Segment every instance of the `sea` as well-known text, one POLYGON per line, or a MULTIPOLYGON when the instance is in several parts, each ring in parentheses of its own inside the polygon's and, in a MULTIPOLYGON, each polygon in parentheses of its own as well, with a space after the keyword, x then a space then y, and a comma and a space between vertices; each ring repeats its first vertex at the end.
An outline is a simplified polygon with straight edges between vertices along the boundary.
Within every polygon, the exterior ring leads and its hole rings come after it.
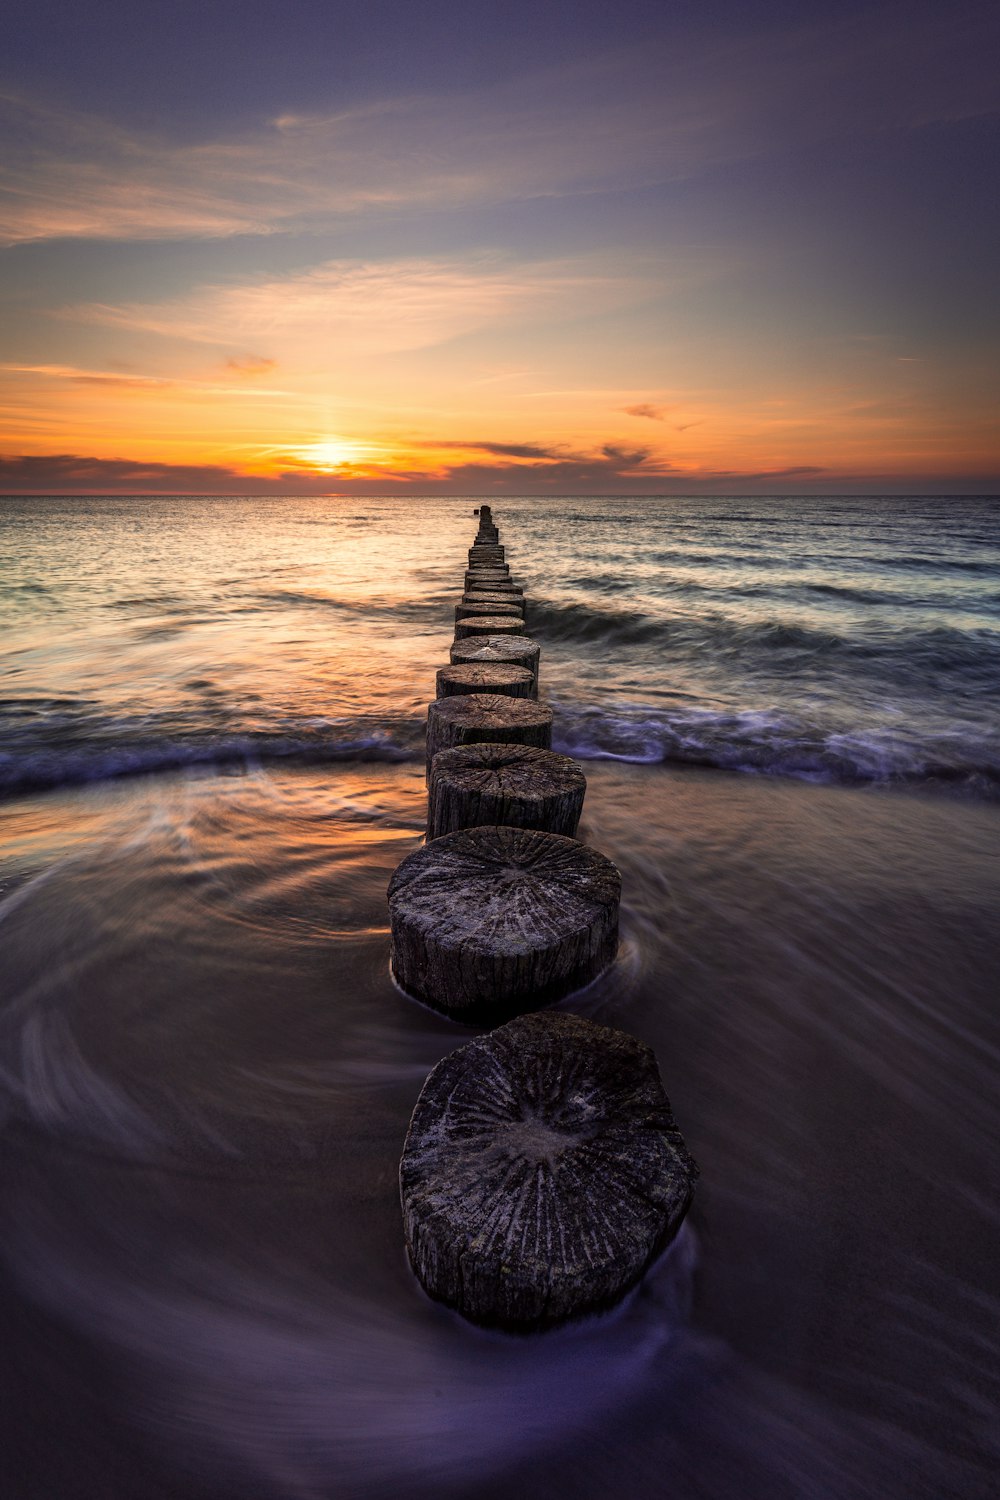
POLYGON ((580 837, 614 859, 623 873, 622 948, 610 971, 558 1005, 648 1041, 701 1178, 683 1231, 617 1309, 541 1335, 487 1333, 425 1297, 405 1260, 396 1173, 410 1111, 429 1069, 475 1033, 402 995, 389 974, 386 882, 425 829, 424 725, 437 667, 446 664, 478 500, 470 498, 37 496, 0 499, 0 1322, 6 1397, 0 1421, 0 1493, 8 1500, 541 1500, 561 1491, 588 1500, 986 1500, 1000 1470, 996 1158, 1000 1113, 1000 499, 993 497, 490 498, 541 656, 541 694, 554 708, 554 747, 579 759, 589 782, 580 837))

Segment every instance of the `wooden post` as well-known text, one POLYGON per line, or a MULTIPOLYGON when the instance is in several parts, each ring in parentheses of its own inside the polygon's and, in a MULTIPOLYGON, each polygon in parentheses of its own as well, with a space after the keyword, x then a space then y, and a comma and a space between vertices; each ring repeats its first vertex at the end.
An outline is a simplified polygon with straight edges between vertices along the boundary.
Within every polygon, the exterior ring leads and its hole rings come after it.
POLYGON ((466 590, 472 587, 486 587, 491 588, 495 585, 500 585, 502 589, 512 588, 516 592, 523 593, 523 586, 514 584, 510 578, 509 570, 472 568, 465 571, 463 582, 466 590))
MULTIPOLYGON (((476 1024, 490 1024, 558 998, 590 982, 611 963, 617 949, 620 890, 620 873, 608 858, 576 840, 533 830, 491 826, 467 828, 433 840, 406 857, 394 872, 388 888, 393 972, 403 988, 431 1006, 476 1024)), ((444 703, 465 703, 465 698, 439 700, 444 703)))
MULTIPOLYGON (((525 600, 523 595, 499 591, 479 590, 468 590, 462 597, 461 603, 512 607, 524 618, 525 614, 525 600)), ((498 611, 504 613, 509 611, 505 608, 498 611)))
POLYGON ((473 637, 454 642, 450 652, 450 660, 453 664, 505 662, 522 666, 531 671, 534 679, 532 697, 537 698, 540 648, 537 642, 526 636, 517 637, 491 635, 487 637, 473 637))
POLYGON ((485 579, 477 572, 466 573, 465 592, 497 592, 518 597, 524 597, 524 589, 522 585, 512 583, 508 578, 502 577, 495 579, 485 579))
MULTIPOLYGON (((569 758, 544 749, 509 743, 475 743, 437 752, 431 765, 427 835, 430 840, 461 828, 488 824, 531 828, 575 838, 584 801, 586 782, 582 769, 569 758)), ((519 671, 496 666, 448 667, 438 673, 439 692, 443 673, 519 671)))
POLYGON ((455 616, 456 622, 462 619, 483 616, 501 616, 512 618, 524 619, 524 613, 523 604, 518 604, 511 602, 475 601, 468 604, 463 602, 455 605, 455 616))
POLYGON ((446 666, 437 670, 436 689, 438 698, 476 693, 498 694, 511 697, 524 698, 535 697, 533 672, 525 667, 504 662, 483 663, 478 662, 446 666))
POLYGON ((471 635, 496 634, 524 634, 524 623, 522 618, 496 615, 488 615, 464 619, 457 622, 455 628, 455 639, 462 639, 471 635))
POLYGON ((398 1174, 406 1242, 412 1267, 428 1294, 478 1323, 529 1331, 616 1303, 676 1234, 690 1205, 698 1172, 673 1117, 652 1050, 627 1034, 572 1015, 525 1015, 450 1052, 428 1075, 411 1118, 398 1174))
POLYGON ((439 698, 429 705, 427 724, 427 773, 436 753, 460 744, 483 742, 520 743, 550 749, 553 717, 551 707, 536 700, 484 693, 455 695, 439 698))

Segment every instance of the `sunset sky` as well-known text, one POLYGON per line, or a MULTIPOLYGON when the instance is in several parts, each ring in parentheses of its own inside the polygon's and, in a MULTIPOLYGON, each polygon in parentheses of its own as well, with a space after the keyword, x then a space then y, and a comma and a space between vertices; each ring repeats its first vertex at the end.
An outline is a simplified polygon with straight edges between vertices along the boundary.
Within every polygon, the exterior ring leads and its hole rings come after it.
POLYGON ((1000 61, 1000 21, 995 3, 759 3, 755 0, 497 0, 493 3, 183 0, 157 6, 119 0, 17 0, 2 59, 0 490, 19 491, 602 493, 995 491, 1000 488, 1000 61))

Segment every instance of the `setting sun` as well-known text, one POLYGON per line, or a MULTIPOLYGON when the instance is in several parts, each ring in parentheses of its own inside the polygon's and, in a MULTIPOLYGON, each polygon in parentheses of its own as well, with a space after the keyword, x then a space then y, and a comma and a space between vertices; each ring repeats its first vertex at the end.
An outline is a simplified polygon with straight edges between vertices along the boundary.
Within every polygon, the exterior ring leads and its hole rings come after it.
POLYGON ((328 437, 319 441, 291 450, 291 456, 296 462, 321 471, 336 469, 357 462, 362 455, 363 451, 360 445, 335 437, 328 437))

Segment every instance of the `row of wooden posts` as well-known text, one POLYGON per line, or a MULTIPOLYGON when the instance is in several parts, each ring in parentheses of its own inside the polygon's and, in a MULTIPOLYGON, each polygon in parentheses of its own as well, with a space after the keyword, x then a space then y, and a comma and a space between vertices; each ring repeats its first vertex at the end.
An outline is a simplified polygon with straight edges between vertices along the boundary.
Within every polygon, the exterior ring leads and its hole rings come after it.
POLYGON ((675 1232, 686 1211, 697 1171, 675 1126, 651 1051, 628 1034, 541 1007, 592 982, 617 952, 621 879, 614 863, 576 838, 587 785, 579 765, 551 749, 553 711, 539 696, 540 647, 527 633, 528 605, 510 570, 489 505, 483 505, 456 613, 450 664, 440 668, 427 722, 428 817, 425 843, 397 866, 389 885, 392 973, 403 991, 460 1022, 498 1028, 449 1054, 428 1076, 412 1117, 399 1172, 404 1225, 410 1261, 427 1292, 475 1321, 535 1329, 617 1301, 675 1232))
POLYGON ((489 507, 483 506, 475 542, 469 550, 464 592, 455 609, 455 634, 450 663, 437 673, 437 696, 428 709, 426 750, 428 790, 427 843, 398 868, 389 890, 393 972, 401 987, 435 1008, 476 1023, 502 1021, 587 983, 614 958, 618 933, 620 877, 613 863, 575 840, 586 791, 585 775, 574 761, 551 750, 553 711, 539 696, 540 645, 527 634, 527 606, 522 585, 514 582, 489 507), (493 886, 487 896, 481 888, 484 879, 493 886))

